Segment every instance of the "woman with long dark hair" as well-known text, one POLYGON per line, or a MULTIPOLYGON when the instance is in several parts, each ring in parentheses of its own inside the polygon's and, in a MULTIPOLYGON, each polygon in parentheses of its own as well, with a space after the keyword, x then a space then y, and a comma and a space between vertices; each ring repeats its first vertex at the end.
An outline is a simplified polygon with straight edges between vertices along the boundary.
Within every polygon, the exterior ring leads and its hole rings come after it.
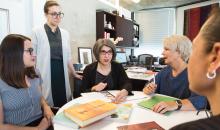
POLYGON ((53 113, 50 108, 47 104, 41 93, 41 87, 42 81, 40 77, 39 73, 36 72, 34 68, 35 64, 35 56, 33 53, 33 49, 32 44, 30 38, 21 35, 15 34, 10 34, 4 38, 0 46, 0 129, 3 130, 44 130, 48 128, 51 124, 51 120, 53 113))

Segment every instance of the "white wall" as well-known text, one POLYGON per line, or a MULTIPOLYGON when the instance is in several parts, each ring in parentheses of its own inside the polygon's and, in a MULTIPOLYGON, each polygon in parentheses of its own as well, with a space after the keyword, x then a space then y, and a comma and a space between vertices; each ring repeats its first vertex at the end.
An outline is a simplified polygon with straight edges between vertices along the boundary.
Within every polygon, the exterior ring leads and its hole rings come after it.
POLYGON ((79 1, 73 0, 60 0, 59 2, 61 5, 62 9, 64 13, 64 17, 62 21, 61 26, 62 27, 68 31, 69 31, 70 35, 71 41, 72 54, 74 63, 78 62, 78 47, 93 47, 94 44, 96 39, 96 6, 94 0, 77 0, 79 1))
POLYGON ((176 11, 177 12, 176 15, 176 25, 177 25, 176 29, 176 33, 180 35, 183 35, 184 15, 184 10, 185 10, 198 7, 209 5, 215 3, 220 3, 220 1, 218 0, 210 0, 212 1, 208 1, 195 4, 182 7, 177 8, 176 11))
POLYGON ((32 1, 31 9, 30 9, 32 12, 32 28, 35 27, 42 26, 46 21, 44 14, 43 8, 46 1, 47 0, 30 0, 28 1, 32 1))
POLYGON ((29 0, 0 0, 0 8, 7 9, 9 10, 9 14, 10 28, 10 33, 17 33, 29 36, 31 32, 30 27, 31 29, 32 24, 31 19, 31 14, 32 16, 30 9, 31 1, 29 0))

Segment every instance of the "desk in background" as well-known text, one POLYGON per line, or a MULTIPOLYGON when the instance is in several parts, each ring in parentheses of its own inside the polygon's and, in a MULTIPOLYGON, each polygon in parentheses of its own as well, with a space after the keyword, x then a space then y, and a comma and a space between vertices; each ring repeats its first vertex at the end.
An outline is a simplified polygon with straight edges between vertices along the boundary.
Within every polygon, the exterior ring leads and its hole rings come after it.
MULTIPOLYGON (((119 122, 116 120, 109 120, 108 117, 105 118, 88 126, 84 128, 79 129, 82 130, 117 130, 117 127, 120 126, 130 124, 140 123, 154 121, 156 122, 166 130, 174 126, 182 123, 199 119, 204 118, 206 118, 206 115, 204 111, 200 112, 198 116, 196 111, 175 111, 168 116, 166 116, 162 114, 156 113, 151 110, 140 108, 142 107, 137 106, 137 103, 145 99, 141 98, 143 96, 143 92, 133 91, 134 95, 133 97, 128 97, 128 99, 134 98, 132 99, 134 100, 130 100, 123 103, 132 103, 133 105, 133 110, 130 117, 129 121, 127 123, 119 122), (134 99, 137 97, 136 101, 134 99)), ((73 100, 63 106, 57 113, 61 112, 65 109, 76 103, 83 103, 98 99, 105 100, 109 100, 106 97, 89 93, 88 92, 88 96, 84 95, 83 96, 73 100)), ((74 130, 74 129, 57 124, 54 124, 54 130, 74 130)), ((119 91, 108 91, 111 92, 114 96, 114 94, 118 92, 119 91)), ((146 99, 151 97, 148 95, 146 95, 146 99)))
POLYGON ((146 68, 140 67, 128 67, 126 71, 126 72, 128 76, 131 80, 134 92, 135 91, 142 91, 146 83, 147 83, 152 79, 155 77, 156 73, 148 70, 146 68))

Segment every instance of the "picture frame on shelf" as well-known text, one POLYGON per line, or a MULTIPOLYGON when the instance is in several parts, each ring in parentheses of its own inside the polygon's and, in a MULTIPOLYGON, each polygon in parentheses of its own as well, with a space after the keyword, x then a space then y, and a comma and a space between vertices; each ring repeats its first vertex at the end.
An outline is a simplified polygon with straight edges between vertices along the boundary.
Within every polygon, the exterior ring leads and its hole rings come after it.
POLYGON ((84 64, 91 64, 93 62, 92 55, 92 48, 88 47, 78 47, 78 53, 79 63, 84 64))

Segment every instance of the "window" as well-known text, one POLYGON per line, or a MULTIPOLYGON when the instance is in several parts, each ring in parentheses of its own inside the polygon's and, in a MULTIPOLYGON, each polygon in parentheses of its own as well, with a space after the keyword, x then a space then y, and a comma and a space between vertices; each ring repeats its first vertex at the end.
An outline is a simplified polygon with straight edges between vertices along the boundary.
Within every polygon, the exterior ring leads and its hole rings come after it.
POLYGON ((140 37, 139 44, 140 44, 139 48, 135 48, 134 51, 134 53, 136 56, 142 54, 151 54, 154 56, 161 56, 161 54, 163 50, 163 39, 166 37, 171 35, 175 33, 175 9, 170 9, 160 9, 154 10, 140 11, 134 15, 137 22, 140 26, 140 37))

